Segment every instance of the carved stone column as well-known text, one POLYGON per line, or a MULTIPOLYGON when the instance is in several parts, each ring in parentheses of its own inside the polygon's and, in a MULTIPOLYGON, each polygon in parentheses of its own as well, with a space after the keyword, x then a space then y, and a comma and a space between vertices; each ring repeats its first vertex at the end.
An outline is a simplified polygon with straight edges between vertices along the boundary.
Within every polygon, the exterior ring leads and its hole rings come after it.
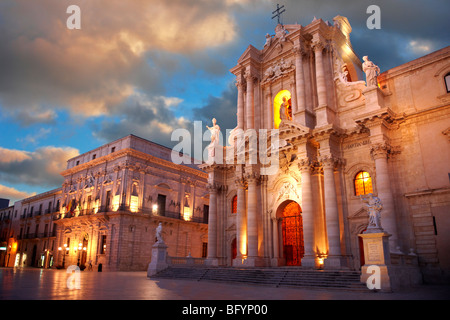
POLYGON ((317 87, 318 103, 318 107, 323 107, 327 105, 327 92, 325 79, 325 75, 323 63, 323 57, 324 43, 320 41, 316 41, 312 44, 315 54, 315 58, 316 80, 317 87))
POLYGON ((218 184, 211 183, 206 186, 209 192, 209 205, 208 228, 208 235, 207 258, 207 265, 218 265, 217 252, 217 195, 219 188, 218 184))
POLYGON ((246 117, 247 129, 253 129, 254 127, 254 81, 255 79, 251 72, 250 70, 246 71, 244 76, 246 80, 247 87, 246 108, 246 117))
POLYGON ((272 248, 273 246, 273 253, 272 266, 278 266, 279 264, 280 256, 279 247, 280 249, 279 238, 279 231, 278 233, 279 227, 279 218, 275 217, 272 217, 272 233, 273 243, 272 248))
POLYGON ((272 103, 272 96, 270 88, 268 88, 268 90, 265 97, 266 97, 267 108, 266 113, 266 128, 268 129, 272 129, 274 126, 273 117, 274 113, 272 103))
POLYGON ((371 150, 371 154, 375 162, 376 174, 376 183, 378 194, 383 206, 381 213, 381 227, 392 236, 389 239, 391 252, 398 252, 398 241, 397 226, 395 214, 394 200, 393 198, 387 160, 390 152, 390 146, 384 143, 377 143, 372 145, 371 150))
POLYGON ((258 216, 257 209, 258 205, 257 200, 257 187, 259 179, 259 175, 255 173, 251 173, 246 175, 247 180, 248 184, 248 202, 247 225, 248 253, 248 258, 254 258, 258 257, 258 216))
POLYGON ((341 250, 340 239, 339 216, 337 201, 335 182, 334 175, 334 170, 337 159, 336 159, 331 156, 325 156, 320 159, 324 172, 324 185, 325 207, 326 226, 327 230, 328 244, 328 250, 329 248, 328 256, 324 263, 324 267, 329 268, 341 268, 341 250))
POLYGON ((235 180, 237 191, 237 205, 236 228, 236 234, 237 254, 236 261, 238 259, 237 264, 241 264, 243 259, 247 256, 247 242, 246 238, 247 222, 247 217, 246 213, 245 200, 246 180, 243 178, 239 178, 235 180))
MULTIPOLYGON (((306 110, 306 98, 305 85, 303 65, 303 56, 305 53, 304 49, 300 47, 294 49, 295 58, 296 74, 295 72, 296 80, 296 89, 297 105, 296 112, 302 112, 306 110)), ((301 123, 304 125, 306 123, 301 123)))
POLYGON ((237 127, 240 129, 244 130, 244 85, 241 77, 236 78, 236 86, 238 91, 237 112, 237 127))
POLYGON ((314 214, 313 197, 311 181, 311 163, 308 157, 300 160, 298 166, 301 173, 302 189, 302 208, 303 226, 304 248, 304 256, 301 263, 303 267, 307 267, 314 268, 316 264, 315 261, 314 242, 315 244, 314 233, 314 214))

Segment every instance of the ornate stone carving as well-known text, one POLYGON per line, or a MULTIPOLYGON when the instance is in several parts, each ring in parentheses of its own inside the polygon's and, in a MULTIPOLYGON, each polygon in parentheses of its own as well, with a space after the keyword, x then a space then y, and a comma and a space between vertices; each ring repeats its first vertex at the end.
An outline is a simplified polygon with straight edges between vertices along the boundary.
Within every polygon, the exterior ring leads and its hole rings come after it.
POLYGON ((248 188, 247 187, 247 182, 245 178, 237 178, 235 181, 236 186, 239 190, 239 188, 244 189, 248 188))
POLYGON ((216 192, 220 191, 220 185, 217 183, 208 183, 206 187, 206 189, 207 189, 209 193, 218 193, 216 192))
POLYGON ((316 40, 311 43, 312 50, 313 49, 315 52, 324 51, 322 50, 326 47, 325 43, 319 40, 316 40))
POLYGON ((278 201, 283 198, 290 199, 300 199, 299 195, 295 186, 288 182, 285 182, 278 192, 278 196, 276 201, 278 201))
POLYGON ((245 174, 245 178, 249 184, 252 183, 258 183, 260 179, 260 177, 259 173, 253 172, 251 173, 247 173, 245 174))
POLYGON ((262 84, 264 84, 268 82, 269 81, 273 81, 291 72, 295 69, 295 66, 293 61, 286 62, 283 57, 280 60, 265 70, 262 84))
POLYGON ((339 163, 340 162, 339 159, 331 155, 324 155, 319 158, 319 161, 321 165, 324 169, 328 169, 330 168, 334 169, 339 163))
POLYGON ((374 160, 380 158, 388 158, 390 154, 391 150, 391 146, 386 143, 376 143, 372 145, 370 151, 371 155, 374 160))
POLYGON ((266 41, 265 42, 264 47, 270 47, 270 46, 272 43, 272 37, 268 32, 265 37, 266 41))

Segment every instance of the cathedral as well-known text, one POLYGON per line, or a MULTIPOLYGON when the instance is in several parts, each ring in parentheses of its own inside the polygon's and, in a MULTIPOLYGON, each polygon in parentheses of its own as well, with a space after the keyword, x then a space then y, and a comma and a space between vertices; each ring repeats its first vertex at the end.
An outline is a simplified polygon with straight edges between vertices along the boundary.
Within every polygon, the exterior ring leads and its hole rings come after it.
POLYGON ((382 207, 379 220, 382 229, 389 234, 390 261, 401 276, 411 270, 419 270, 424 280, 449 278, 450 272, 450 220, 448 216, 450 209, 450 46, 381 73, 375 61, 371 61, 370 53, 361 60, 354 51, 350 42, 351 26, 346 17, 336 16, 332 23, 315 18, 309 25, 277 24, 274 34, 268 34, 261 50, 249 45, 230 72, 236 76, 237 97, 237 126, 232 132, 227 146, 209 146, 217 150, 209 153, 210 159, 200 167, 208 173, 209 211, 207 264, 242 267, 265 267, 298 266, 315 269, 341 269, 360 270, 365 258, 360 235, 367 229, 369 222, 367 197, 377 196, 382 207), (266 170, 269 165, 275 165, 275 170, 266 170), (272 160, 267 162, 267 153, 272 160))

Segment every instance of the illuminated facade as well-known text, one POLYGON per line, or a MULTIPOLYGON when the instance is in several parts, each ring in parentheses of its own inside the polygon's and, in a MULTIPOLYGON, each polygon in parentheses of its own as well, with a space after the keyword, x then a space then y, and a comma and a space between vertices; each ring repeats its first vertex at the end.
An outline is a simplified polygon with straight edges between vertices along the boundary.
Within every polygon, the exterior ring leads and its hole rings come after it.
MULTIPOLYGON (((295 265, 304 267, 359 270, 364 260, 359 236, 368 225, 367 209, 359 197, 369 193, 377 195, 383 203, 381 224, 390 235, 391 261, 400 274, 409 268, 420 268, 425 280, 440 281, 450 275, 450 259, 444 253, 450 251, 450 219, 445 213, 450 211, 450 187, 448 174, 450 170, 450 98, 444 78, 450 70, 450 51, 448 47, 387 71, 378 76, 378 86, 366 86, 361 60, 353 51, 350 41, 351 26, 345 17, 336 16, 332 24, 316 18, 308 26, 280 24, 261 50, 249 45, 231 72, 235 75, 238 93, 237 108, 237 128, 245 131, 265 129, 270 132, 279 128, 280 142, 278 171, 273 175, 261 174, 262 162, 251 164, 247 153, 245 163, 222 161, 227 164, 209 163, 201 167, 209 173, 210 211, 208 261, 212 264, 250 267, 295 265)), ((232 144, 224 149, 236 148, 234 154, 238 154, 238 144, 232 144)))
POLYGON ((61 173, 64 178, 63 187, 15 203, 12 210, 16 212, 15 216, 5 214, 5 224, 10 223, 11 227, 4 238, 18 246, 16 251, 9 250, 10 258, 7 266, 64 267, 76 265, 97 269, 101 263, 102 271, 115 270, 146 270, 150 261, 152 246, 155 242, 155 230, 159 223, 163 224, 163 235, 168 248, 168 255, 174 257, 202 257, 208 242, 207 229, 209 196, 206 190, 207 175, 194 166, 177 165, 171 162, 171 149, 132 135, 123 138, 68 160, 66 170, 61 173))

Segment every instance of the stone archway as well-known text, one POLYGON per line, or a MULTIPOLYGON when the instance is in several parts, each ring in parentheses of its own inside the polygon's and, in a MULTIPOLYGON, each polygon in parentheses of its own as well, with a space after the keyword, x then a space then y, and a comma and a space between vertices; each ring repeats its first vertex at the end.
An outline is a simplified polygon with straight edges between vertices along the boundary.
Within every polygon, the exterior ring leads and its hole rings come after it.
POLYGON ((281 230, 280 235, 282 247, 282 253, 287 266, 301 266, 301 260, 304 255, 303 224, 300 205, 296 202, 292 200, 287 200, 280 204, 277 210, 277 218, 279 219, 281 226, 281 230))

